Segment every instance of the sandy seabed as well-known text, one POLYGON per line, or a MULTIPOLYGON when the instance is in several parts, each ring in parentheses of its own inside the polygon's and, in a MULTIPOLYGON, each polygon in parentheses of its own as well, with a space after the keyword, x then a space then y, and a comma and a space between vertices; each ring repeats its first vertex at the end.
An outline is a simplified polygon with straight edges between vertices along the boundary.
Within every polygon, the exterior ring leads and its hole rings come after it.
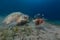
POLYGON ((3 29, 0 31, 0 40, 60 40, 60 28, 57 26, 47 23, 46 21, 45 23, 41 24, 39 27, 39 28, 36 28, 35 24, 33 22, 29 23, 28 25, 20 26, 18 27, 18 26, 15 26, 15 27, 6 27, 6 29, 3 29), (41 26, 42 28, 40 28, 41 26), (40 28, 40 29, 39 28, 40 28))

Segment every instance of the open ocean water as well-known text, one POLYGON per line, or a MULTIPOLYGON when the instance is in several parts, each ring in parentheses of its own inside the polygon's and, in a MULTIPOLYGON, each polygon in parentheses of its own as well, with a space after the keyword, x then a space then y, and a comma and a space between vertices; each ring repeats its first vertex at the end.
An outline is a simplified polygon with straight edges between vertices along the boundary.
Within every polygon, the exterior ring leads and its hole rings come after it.
POLYGON ((49 23, 55 25, 60 26, 60 21, 58 20, 45 20, 49 23))

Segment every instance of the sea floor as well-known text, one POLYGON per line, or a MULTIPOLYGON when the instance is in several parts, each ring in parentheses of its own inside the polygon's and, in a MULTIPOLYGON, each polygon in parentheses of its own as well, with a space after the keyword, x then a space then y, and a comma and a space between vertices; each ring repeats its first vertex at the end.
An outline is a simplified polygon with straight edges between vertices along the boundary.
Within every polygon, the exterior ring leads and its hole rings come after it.
MULTIPOLYGON (((60 28, 58 26, 50 24, 46 22, 42 24, 37 27, 36 26, 33 22, 30 22, 28 25, 20 26, 9 27, 0 31, 0 40, 60 40, 60 28)), ((0 29, 1 29, 1 28, 0 27, 0 29)))

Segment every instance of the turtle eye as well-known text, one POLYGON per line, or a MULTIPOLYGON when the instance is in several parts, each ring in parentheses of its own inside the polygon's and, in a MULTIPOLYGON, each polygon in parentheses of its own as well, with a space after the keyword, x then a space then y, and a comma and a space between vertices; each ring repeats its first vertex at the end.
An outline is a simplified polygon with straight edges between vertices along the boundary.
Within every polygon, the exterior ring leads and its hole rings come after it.
POLYGON ((24 19, 28 19, 28 17, 26 16, 24 16, 24 19))

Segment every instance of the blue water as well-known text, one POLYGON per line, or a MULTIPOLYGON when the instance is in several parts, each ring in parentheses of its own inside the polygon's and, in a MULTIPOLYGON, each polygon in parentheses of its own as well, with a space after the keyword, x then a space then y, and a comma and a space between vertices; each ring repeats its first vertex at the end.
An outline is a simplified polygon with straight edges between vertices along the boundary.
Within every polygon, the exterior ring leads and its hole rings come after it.
MULTIPOLYGON (((38 13, 46 15, 44 17, 49 20, 54 20, 58 22, 55 23, 60 23, 60 22, 57 21, 58 19, 60 21, 60 0, 0 0, 0 15, 2 18, 7 16, 8 15, 13 12, 21 12, 27 14, 32 17, 34 17, 32 16, 37 14, 38 13)), ((52 22, 53 22, 54 21, 52 21, 52 22)))
POLYGON ((46 20, 46 22, 47 22, 54 25, 59 25, 60 27, 60 20, 46 20))

